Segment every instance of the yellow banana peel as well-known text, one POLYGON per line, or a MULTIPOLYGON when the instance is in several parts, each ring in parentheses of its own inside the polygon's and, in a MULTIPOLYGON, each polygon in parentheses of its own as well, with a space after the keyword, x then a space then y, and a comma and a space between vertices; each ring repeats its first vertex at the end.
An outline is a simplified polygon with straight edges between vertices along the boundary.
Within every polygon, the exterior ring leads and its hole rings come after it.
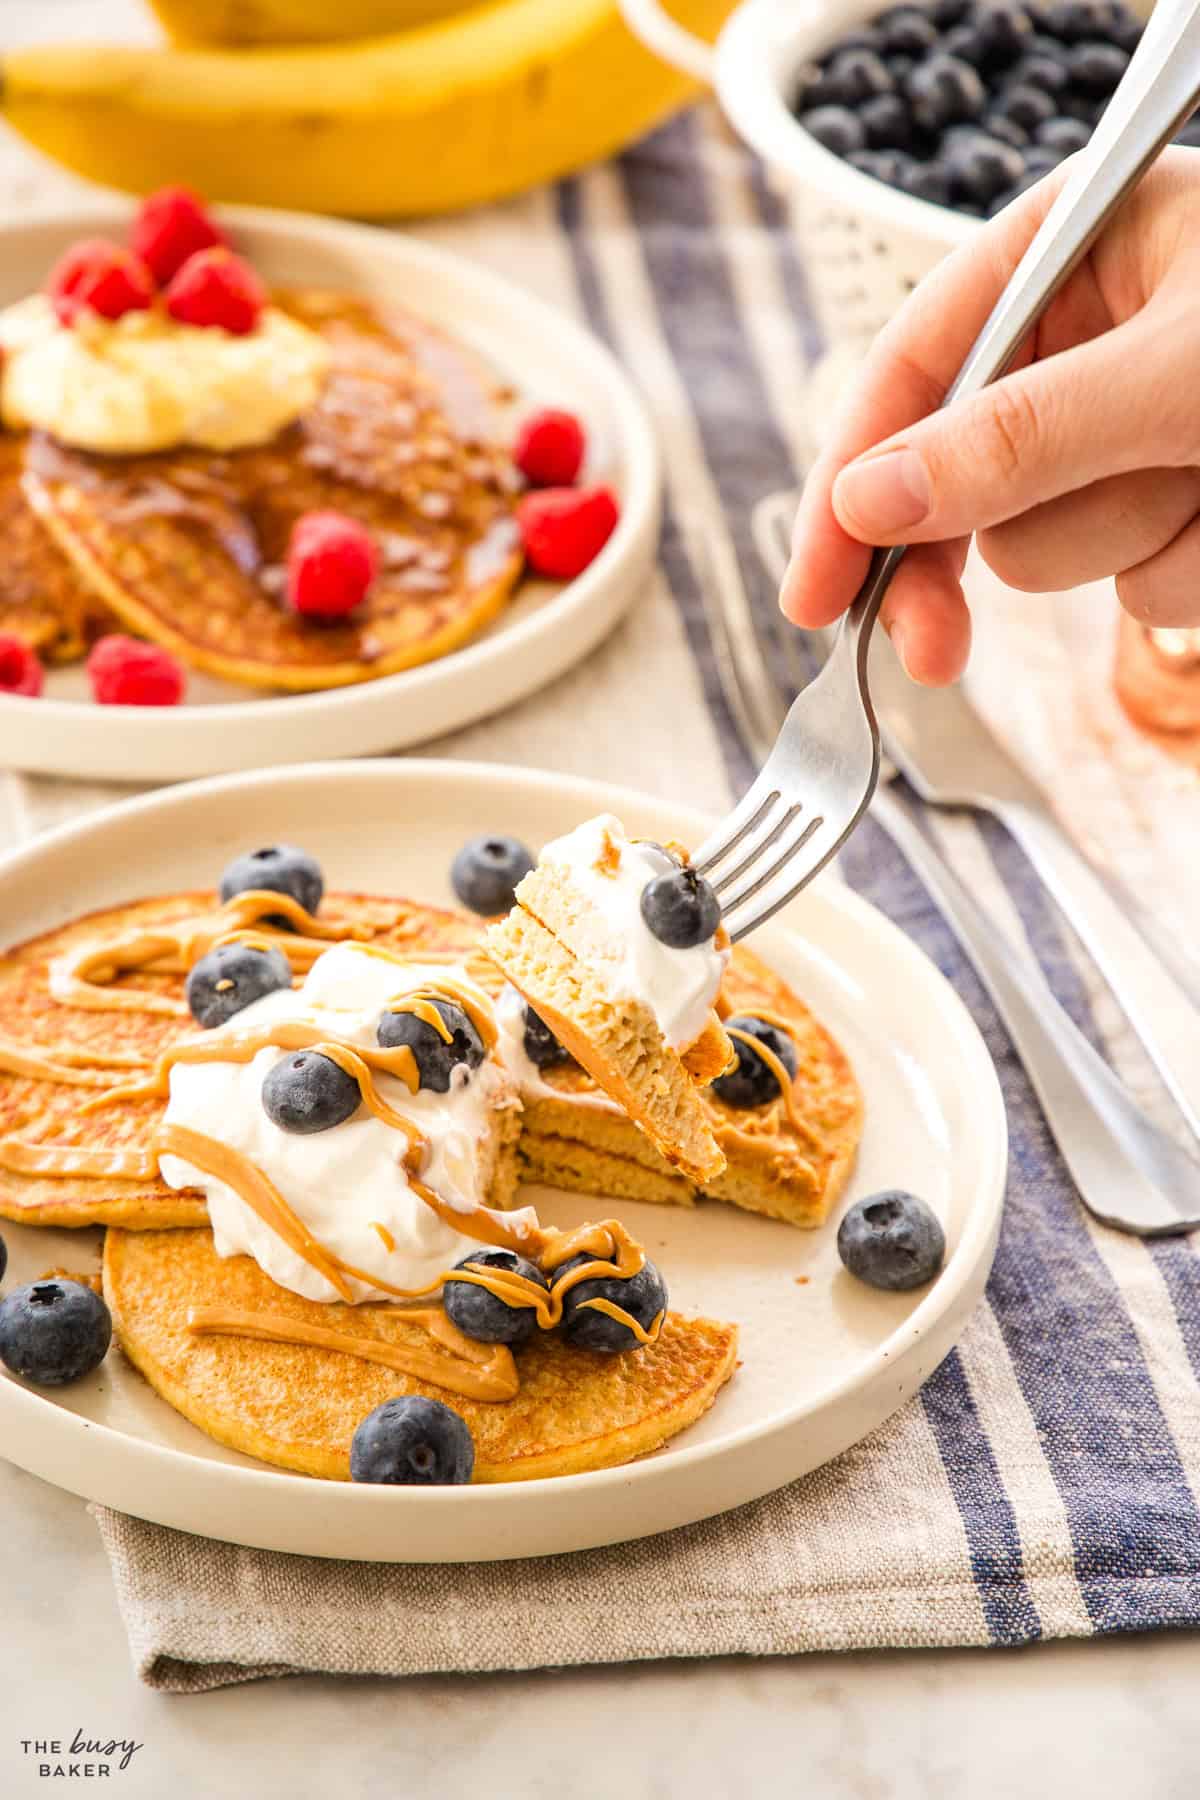
MULTIPOLYGON (((36 148, 91 179, 137 193, 182 181, 211 199, 370 217, 393 217, 449 210, 498 199, 612 154, 667 116, 695 91, 693 83, 658 60, 631 35, 614 0, 492 0, 491 4, 400 34, 340 44, 261 50, 142 49, 84 45, 13 50, 0 59, 0 111, 36 148)), ((736 0, 675 0, 679 20, 711 40, 736 0)))

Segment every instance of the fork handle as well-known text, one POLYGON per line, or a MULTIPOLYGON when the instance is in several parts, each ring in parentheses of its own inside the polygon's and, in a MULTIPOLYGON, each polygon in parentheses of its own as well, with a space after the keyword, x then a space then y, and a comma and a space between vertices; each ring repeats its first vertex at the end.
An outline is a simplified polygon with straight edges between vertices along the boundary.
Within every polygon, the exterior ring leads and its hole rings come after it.
POLYGON ((1085 1203, 1104 1223, 1150 1237, 1188 1231, 1200 1223, 1200 1215, 1183 1216, 1167 1197, 1179 1189, 1178 1170, 1167 1158, 1178 1154, 1168 1142, 1161 1151, 1159 1134, 1147 1131, 1132 1098, 1060 1006, 1030 954, 1004 935, 981 909, 939 850, 927 839, 896 795, 880 790, 871 810, 919 877, 959 939, 991 997, 1031 1081, 1049 1125, 1085 1203))
POLYGON ((1078 934, 1195 1135, 1200 1137, 1200 1062, 1195 1051, 1200 1018, 1191 995, 1178 989, 1171 965, 1164 965, 1149 948, 1138 923, 1131 921, 1106 884, 1049 816, 1040 810, 1015 802, 991 808, 1023 847, 1069 924, 1078 934))

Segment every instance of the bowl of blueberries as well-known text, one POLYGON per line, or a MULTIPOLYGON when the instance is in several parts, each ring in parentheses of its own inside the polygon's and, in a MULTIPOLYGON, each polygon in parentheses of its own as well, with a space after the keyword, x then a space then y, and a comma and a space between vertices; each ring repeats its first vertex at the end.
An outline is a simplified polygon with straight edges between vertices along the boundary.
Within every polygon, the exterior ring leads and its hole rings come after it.
MULTIPOLYGON (((1136 48, 1149 6, 1139 12, 1119 0, 907 0, 883 8, 878 0, 741 0, 712 51, 682 45, 683 33, 663 31, 658 0, 621 0, 628 20, 660 52, 687 62, 691 74, 707 73, 731 122, 786 190, 804 252, 817 316, 830 344, 864 348, 935 261, 1086 143, 1136 48)), ((1183 127, 1177 141, 1200 148, 1200 113, 1183 127)))

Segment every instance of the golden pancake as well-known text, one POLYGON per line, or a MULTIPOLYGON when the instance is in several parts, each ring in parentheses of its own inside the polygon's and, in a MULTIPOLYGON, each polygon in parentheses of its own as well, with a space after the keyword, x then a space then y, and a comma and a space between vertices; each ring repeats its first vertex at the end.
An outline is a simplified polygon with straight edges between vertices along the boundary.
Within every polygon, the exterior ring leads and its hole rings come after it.
POLYGON ((307 289, 275 296, 277 303, 326 338, 332 363, 317 402, 301 419, 264 446, 229 452, 183 450, 144 456, 101 456, 70 449, 38 433, 29 438, 25 492, 90 592, 132 630, 171 649, 191 666, 236 682, 298 692, 364 681, 440 657, 478 632, 504 605, 519 577, 523 562, 514 515, 515 470, 498 443, 501 389, 468 351, 400 309, 307 289), (301 514, 317 509, 343 510, 371 530, 379 553, 379 573, 362 605, 347 619, 325 622, 295 615, 284 599, 284 562, 290 530, 301 514))
POLYGON ((338 1350, 222 1334, 198 1336, 187 1329, 189 1308, 220 1305, 302 1322, 386 1343, 428 1345, 428 1334, 394 1306, 321 1305, 275 1286, 250 1257, 217 1258, 208 1230, 135 1233, 110 1229, 105 1242, 104 1289, 121 1349, 162 1397, 215 1440, 267 1462, 315 1476, 347 1480, 353 1430, 372 1409, 393 1396, 421 1393, 443 1401, 464 1417, 476 1445, 475 1482, 499 1482, 563 1475, 619 1465, 655 1450, 705 1413, 735 1366, 737 1335, 734 1326, 669 1314, 655 1344, 612 1357, 571 1348, 556 1334, 540 1332, 514 1353, 521 1387, 513 1399, 483 1402, 338 1350))
POLYGON ((112 618, 64 554, 28 502, 22 487, 26 435, 0 431, 0 541, 3 545, 3 559, 0 565, 0 633, 15 634, 47 662, 71 661, 85 653, 92 639, 107 627, 112 618))
POLYGON ((784 1022, 796 1048, 798 1067, 787 1096, 780 1094, 760 1108, 733 1108, 710 1086, 696 1092, 726 1163, 724 1171, 708 1181, 696 1181, 661 1156, 645 1134, 620 1109, 595 1105, 597 1086, 580 1066, 555 1065, 542 1070, 538 1093, 527 1093, 519 1155, 525 1178, 584 1192, 601 1192, 630 1199, 690 1204, 700 1197, 729 1201, 742 1208, 802 1226, 821 1224, 845 1187, 862 1133, 862 1098, 852 1067, 838 1044, 782 979, 746 947, 737 945, 723 978, 717 1009, 723 1020, 736 1014, 771 1015, 784 1022))
MULTIPOLYGON (((118 1224, 137 1229, 205 1224, 208 1215, 202 1195, 173 1191, 157 1175, 136 1179, 84 1175, 56 1176, 22 1171, 26 1146, 63 1146, 85 1151, 123 1151, 136 1161, 148 1158, 164 1106, 157 1100, 125 1102, 79 1117, 79 1108, 100 1089, 145 1073, 162 1050, 198 1030, 190 1016, 63 1004, 49 990, 52 961, 89 944, 200 915, 217 904, 211 891, 146 900, 92 914, 10 950, 0 957, 0 1216, 24 1223, 63 1226, 118 1224), (50 1061, 55 1075, 18 1072, 13 1063, 31 1052, 50 1061)), ((427 958, 469 956, 478 936, 478 923, 445 910, 350 894, 331 894, 322 903, 320 918, 325 924, 368 929, 373 942, 427 958)), ((101 994, 143 993, 182 1004, 186 968, 164 973, 145 968, 118 976, 101 994)), ((290 933, 265 931, 287 953, 290 933)))

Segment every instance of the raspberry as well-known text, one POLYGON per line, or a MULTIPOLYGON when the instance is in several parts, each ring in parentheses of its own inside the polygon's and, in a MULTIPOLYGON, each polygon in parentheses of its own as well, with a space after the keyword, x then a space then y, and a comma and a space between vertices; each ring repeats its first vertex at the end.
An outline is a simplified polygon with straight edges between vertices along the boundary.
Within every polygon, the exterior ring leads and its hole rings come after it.
POLYGON ((226 248, 219 246, 195 252, 180 268, 166 289, 165 301, 167 312, 178 321, 197 327, 218 327, 234 335, 246 335, 255 329, 268 297, 262 282, 250 266, 226 248))
POLYGON ((545 409, 530 415, 519 430, 513 453, 516 464, 531 486, 541 488, 570 486, 576 481, 585 456, 586 442, 581 422, 573 415, 561 410, 545 409))
POLYGON ((616 499, 607 486, 583 490, 560 487, 526 495, 519 503, 517 515, 526 556, 535 572, 553 579, 570 580, 582 573, 599 553, 617 525, 619 515, 616 499))
POLYGON ((159 646, 119 634, 109 634, 96 641, 87 660, 87 670, 94 698, 102 704, 154 706, 175 705, 183 699, 186 682, 184 670, 172 654, 159 646))
POLYGON ((24 641, 14 634, 0 634, 0 693, 37 697, 43 692, 44 674, 39 659, 24 641))
POLYGON ((287 558, 287 596, 290 606, 299 614, 321 618, 337 618, 353 610, 364 598, 376 573, 376 551, 369 533, 356 520, 335 510, 307 512, 296 521, 290 537, 287 558))
POLYGON ((128 312, 150 308, 155 288, 149 270, 130 250, 104 239, 86 239, 74 244, 60 259, 49 275, 46 289, 60 323, 70 328, 85 307, 111 321, 128 312))
POLYGON ((164 287, 197 250, 210 250, 226 241, 225 234, 209 215, 208 209, 199 195, 184 187, 164 187, 143 200, 128 238, 134 254, 140 257, 160 287, 164 287))

